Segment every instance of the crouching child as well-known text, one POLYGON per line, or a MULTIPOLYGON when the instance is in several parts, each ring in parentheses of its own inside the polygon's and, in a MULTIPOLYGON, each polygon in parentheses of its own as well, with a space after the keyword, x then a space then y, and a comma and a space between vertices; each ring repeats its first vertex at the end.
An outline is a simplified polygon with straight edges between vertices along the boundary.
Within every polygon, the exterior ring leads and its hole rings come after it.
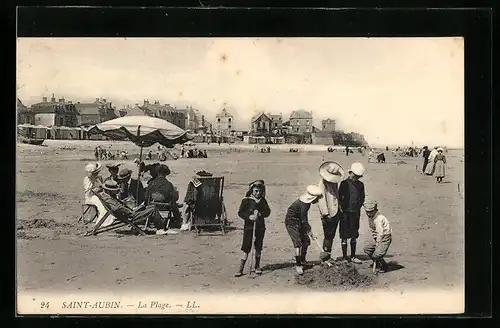
POLYGON ((262 272, 260 265, 261 256, 263 245, 263 241, 266 229, 265 224, 265 218, 269 217, 271 211, 265 197, 265 185, 263 180, 258 180, 251 183, 245 198, 241 202, 238 213, 239 217, 244 220, 244 226, 243 239, 241 249, 243 253, 239 268, 235 275, 237 277, 242 276, 245 264, 252 247, 252 242, 254 242, 255 256, 255 274, 261 274, 262 272))
POLYGON ((310 245, 310 240, 309 235, 315 238, 311 232, 311 227, 308 221, 308 214, 311 204, 316 204, 321 196, 322 198, 322 191, 319 186, 311 185, 307 187, 307 191, 291 204, 288 209, 285 220, 285 226, 293 244, 296 264, 296 271, 299 275, 303 275, 303 267, 307 265, 306 258, 308 246, 310 245))
POLYGON ((385 256, 392 241, 392 231, 388 219, 379 212, 377 202, 373 201, 367 201, 363 204, 368 217, 368 221, 373 240, 369 241, 364 248, 364 251, 374 263, 377 266, 384 272, 388 271, 388 266, 383 257, 385 256))

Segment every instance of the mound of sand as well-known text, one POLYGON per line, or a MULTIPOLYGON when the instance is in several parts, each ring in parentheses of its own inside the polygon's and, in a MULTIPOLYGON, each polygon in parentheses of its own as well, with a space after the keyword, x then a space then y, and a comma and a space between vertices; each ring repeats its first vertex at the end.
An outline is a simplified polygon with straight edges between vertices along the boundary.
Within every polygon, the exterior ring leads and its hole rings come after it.
POLYGON ((322 288, 326 287, 341 288, 346 289, 363 287, 373 284, 373 279, 369 276, 361 275, 353 265, 349 263, 336 263, 333 267, 321 266, 315 267, 310 270, 306 270, 302 276, 297 276, 296 283, 303 285, 307 285, 311 287, 318 287, 322 288))

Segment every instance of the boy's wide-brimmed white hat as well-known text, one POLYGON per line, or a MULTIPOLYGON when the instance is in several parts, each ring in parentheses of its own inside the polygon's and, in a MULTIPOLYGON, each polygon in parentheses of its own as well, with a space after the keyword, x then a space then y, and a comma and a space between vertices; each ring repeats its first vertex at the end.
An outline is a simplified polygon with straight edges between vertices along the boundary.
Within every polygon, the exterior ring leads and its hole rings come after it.
POLYGON ((102 167, 101 163, 97 162, 92 162, 94 163, 88 163, 85 167, 85 171, 90 174, 98 173, 101 169, 102 167))
POLYGON ((336 162, 330 161, 325 161, 319 168, 319 173, 322 178, 323 179, 329 182, 334 183, 340 183, 344 178, 344 174, 345 172, 341 165, 336 162))
POLYGON ((361 163, 357 162, 353 163, 352 164, 349 171, 351 174, 351 172, 357 176, 361 177, 363 176, 365 172, 365 168, 364 167, 361 163))
POLYGON ((439 152, 439 151, 443 152, 443 148, 440 147, 436 150, 439 152))
POLYGON ((309 185, 306 190, 306 193, 305 193, 299 197, 300 201, 301 201, 305 203, 310 203, 314 201, 317 198, 322 195, 322 191, 320 187, 316 185, 309 185))

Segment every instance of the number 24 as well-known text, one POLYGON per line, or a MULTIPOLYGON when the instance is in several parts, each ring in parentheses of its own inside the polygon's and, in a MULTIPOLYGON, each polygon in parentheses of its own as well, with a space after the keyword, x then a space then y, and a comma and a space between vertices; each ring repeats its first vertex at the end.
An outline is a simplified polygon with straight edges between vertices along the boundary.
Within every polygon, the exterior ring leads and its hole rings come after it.
POLYGON ((49 308, 49 302, 41 302, 41 308, 49 308))

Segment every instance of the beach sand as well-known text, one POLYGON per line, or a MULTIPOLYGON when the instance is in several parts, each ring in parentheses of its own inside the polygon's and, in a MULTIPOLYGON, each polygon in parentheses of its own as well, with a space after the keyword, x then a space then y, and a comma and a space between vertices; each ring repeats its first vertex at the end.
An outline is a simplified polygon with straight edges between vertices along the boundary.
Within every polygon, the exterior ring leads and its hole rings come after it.
MULTIPOLYGON (((17 287, 19 293, 47 291, 58 293, 118 291, 145 292, 276 292, 307 291, 311 288, 296 283, 291 242, 283 224, 287 208, 304 190, 307 185, 319 183, 318 167, 323 160, 336 160, 347 170, 353 161, 361 161, 367 169, 364 181, 367 197, 377 199, 381 212, 392 222, 393 240, 386 259, 399 265, 398 269, 375 277, 372 285, 363 288, 388 291, 464 289, 464 200, 457 191, 457 184, 463 185, 463 151, 454 150, 447 153, 448 167, 445 183, 437 184, 434 178, 422 175, 414 169, 421 166, 422 158, 393 158, 390 152, 386 152, 387 164, 368 163, 368 157, 357 153, 347 156, 340 152, 328 153, 325 146, 273 145, 270 153, 261 153, 252 145, 196 145, 200 149, 207 149, 208 159, 181 159, 165 162, 173 173, 168 177, 179 190, 182 200, 189 180, 196 171, 203 170, 225 177, 224 200, 232 226, 236 227, 225 235, 199 235, 188 232, 173 236, 139 236, 110 233, 89 237, 81 236, 86 228, 77 222, 83 201, 84 165, 94 158, 93 149, 99 144, 112 145, 111 150, 129 150, 129 161, 121 161, 134 170, 133 159, 140 151, 130 142, 88 141, 47 141, 47 147, 19 144, 17 148, 17 287), (264 179, 267 186, 267 197, 272 213, 268 219, 262 259, 263 275, 255 279, 233 277, 239 263, 243 221, 237 217, 238 206, 247 189, 249 181, 264 179), (289 153, 288 148, 299 148, 299 153, 289 153), (407 164, 395 164, 401 160, 407 164)), ((369 237, 367 217, 362 213, 358 253, 362 254, 363 244, 369 237)), ((309 216, 313 232, 322 238, 322 230, 317 209, 313 206, 309 216)), ((313 242, 307 260, 317 261, 320 251, 313 242)), ((370 261, 357 266, 360 272, 370 274, 370 261)), ((340 257, 340 241, 336 235, 333 256, 340 257)))

